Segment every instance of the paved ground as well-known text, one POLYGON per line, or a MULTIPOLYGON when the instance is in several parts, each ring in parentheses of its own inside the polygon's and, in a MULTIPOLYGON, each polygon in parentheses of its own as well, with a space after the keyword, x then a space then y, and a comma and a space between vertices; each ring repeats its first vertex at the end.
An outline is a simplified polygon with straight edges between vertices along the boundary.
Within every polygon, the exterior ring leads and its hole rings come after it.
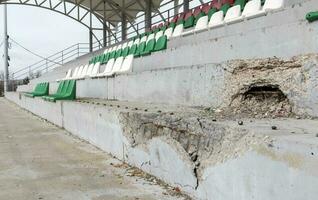
POLYGON ((138 174, 131 168, 114 159, 108 155, 88 144, 80 140, 69 135, 67 132, 45 122, 21 109, 4 99, 0 97, 0 199, 7 200, 59 199, 78 200, 84 200, 88 199, 97 200, 125 200, 180 199, 184 199, 184 197, 172 195, 171 191, 148 180, 148 181, 138 176, 134 176, 131 174, 138 174))

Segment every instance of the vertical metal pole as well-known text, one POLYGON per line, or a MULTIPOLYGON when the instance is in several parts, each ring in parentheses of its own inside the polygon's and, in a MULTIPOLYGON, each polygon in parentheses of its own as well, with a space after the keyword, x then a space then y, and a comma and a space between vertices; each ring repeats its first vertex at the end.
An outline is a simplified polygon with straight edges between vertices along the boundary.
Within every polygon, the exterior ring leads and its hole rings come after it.
POLYGON ((174 15, 177 15, 179 12, 179 0, 174 0, 174 15))
POLYGON ((151 12, 152 8, 151 10, 152 4, 152 0, 146 0, 146 4, 145 17, 145 31, 149 31, 151 28, 152 24, 151 20, 152 16, 151 12))
POLYGON ((107 30, 106 19, 106 1, 104 0, 103 5, 103 47, 106 47, 107 45, 107 33, 106 28, 107 30))
POLYGON ((189 0, 184 0, 183 9, 184 12, 188 12, 189 10, 189 0))
POLYGON ((93 50, 93 39, 92 24, 92 0, 90 0, 90 21, 89 36, 89 51, 92 52, 93 50))
POLYGON ((4 4, 4 11, 3 9, 4 15, 4 47, 4 92, 7 92, 9 88, 9 80, 8 73, 9 75, 8 66, 8 42, 7 25, 7 6, 8 5, 4 4))
POLYGON ((122 41, 126 40, 127 38, 127 28, 126 15, 123 11, 122 13, 122 21, 121 26, 122 24, 121 28, 122 36, 122 41))

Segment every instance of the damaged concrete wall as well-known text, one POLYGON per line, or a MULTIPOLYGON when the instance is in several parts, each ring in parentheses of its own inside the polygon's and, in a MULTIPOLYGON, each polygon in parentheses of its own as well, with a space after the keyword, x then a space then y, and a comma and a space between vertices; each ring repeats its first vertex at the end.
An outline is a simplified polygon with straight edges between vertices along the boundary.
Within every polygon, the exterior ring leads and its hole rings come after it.
POLYGON ((254 199, 265 200, 280 200, 286 197, 291 200, 313 200, 317 195, 318 175, 316 171, 318 164, 318 143, 315 130, 318 125, 317 121, 311 120, 256 120, 245 121, 243 126, 232 120, 216 120, 212 117, 205 115, 204 111, 192 112, 170 112, 166 111, 158 112, 147 111, 141 108, 133 109, 126 103, 114 107, 113 102, 99 102, 91 101, 52 103, 36 99, 25 98, 17 93, 7 93, 6 97, 26 109, 54 123, 54 119, 58 118, 62 125, 56 124, 110 153, 116 157, 149 173, 180 189, 195 198, 205 200, 250 200, 254 199), (278 130, 271 129, 271 124, 277 124, 278 130), (52 112, 52 105, 60 108, 52 112))

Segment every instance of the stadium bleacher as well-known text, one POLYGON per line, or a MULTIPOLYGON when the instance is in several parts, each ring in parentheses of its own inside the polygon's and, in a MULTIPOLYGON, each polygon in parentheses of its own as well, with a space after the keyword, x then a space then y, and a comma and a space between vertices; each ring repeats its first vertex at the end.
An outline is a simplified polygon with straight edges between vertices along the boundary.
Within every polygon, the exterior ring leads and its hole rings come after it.
POLYGON ((167 45, 168 41, 178 37, 184 37, 207 30, 211 30, 218 27, 225 26, 242 21, 266 15, 268 12, 282 8, 284 4, 284 0, 249 0, 228 0, 216 1, 214 0, 209 3, 201 5, 187 12, 176 15, 171 20, 152 27, 151 30, 137 36, 123 43, 115 45, 106 49, 103 53, 92 58, 89 63, 83 66, 79 66, 68 70, 65 77, 56 81, 77 80, 91 78, 101 78, 115 75, 115 74, 128 72, 132 71, 133 63, 134 59, 140 57, 148 56, 153 53, 167 49, 167 45), (102 72, 102 66, 104 69, 102 72))

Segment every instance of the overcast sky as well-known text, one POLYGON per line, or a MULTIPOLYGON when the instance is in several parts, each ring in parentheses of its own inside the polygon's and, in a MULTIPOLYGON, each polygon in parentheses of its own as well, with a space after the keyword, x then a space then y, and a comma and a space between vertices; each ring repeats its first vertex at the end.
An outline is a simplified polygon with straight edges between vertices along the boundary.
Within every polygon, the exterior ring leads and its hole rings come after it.
MULTIPOLYGON (((13 39, 29 49, 42 56, 46 57, 74 44, 81 42, 88 43, 88 29, 81 24, 72 19, 57 13, 43 9, 29 6, 13 5, 8 5, 8 33, 13 39)), ((11 49, 8 51, 11 58, 10 67, 10 71, 15 71, 41 60, 41 59, 27 52, 15 44, 11 44, 11 49)), ((3 6, 0 6, 0 45, 3 40, 3 6)), ((1 54, 1 72, 3 69, 3 45, 0 50, 1 54)))

